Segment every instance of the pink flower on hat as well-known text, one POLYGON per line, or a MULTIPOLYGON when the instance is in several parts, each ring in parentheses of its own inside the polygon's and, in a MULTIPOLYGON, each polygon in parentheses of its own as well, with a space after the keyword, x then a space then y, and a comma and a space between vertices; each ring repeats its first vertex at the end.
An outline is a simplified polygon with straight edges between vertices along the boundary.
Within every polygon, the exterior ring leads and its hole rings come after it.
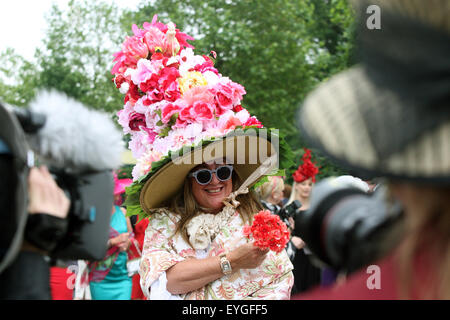
POLYGON ((179 112, 180 111, 180 107, 174 104, 170 103, 163 107, 161 112, 162 122, 164 123, 168 123, 173 115, 179 112))
POLYGON ((190 110, 191 116, 194 119, 202 121, 214 119, 214 114, 213 109, 210 104, 201 101, 199 102, 195 102, 193 106, 190 110))
POLYGON ((136 63, 139 59, 143 58, 147 58, 149 52, 148 48, 146 44, 142 42, 142 40, 135 36, 131 37, 126 37, 126 39, 124 43, 123 44, 123 49, 122 51, 130 61, 136 60, 136 63))

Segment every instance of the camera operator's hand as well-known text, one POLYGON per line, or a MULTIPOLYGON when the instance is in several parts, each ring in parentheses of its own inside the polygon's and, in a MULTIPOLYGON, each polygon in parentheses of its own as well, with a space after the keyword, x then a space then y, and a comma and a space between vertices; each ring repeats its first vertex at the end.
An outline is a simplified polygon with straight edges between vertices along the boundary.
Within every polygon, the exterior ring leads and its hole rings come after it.
POLYGON ((29 199, 28 211, 30 214, 39 213, 43 213, 60 218, 66 218, 70 208, 70 201, 63 191, 63 190, 59 188, 46 166, 42 166, 38 168, 36 167, 31 168, 28 179, 29 199))

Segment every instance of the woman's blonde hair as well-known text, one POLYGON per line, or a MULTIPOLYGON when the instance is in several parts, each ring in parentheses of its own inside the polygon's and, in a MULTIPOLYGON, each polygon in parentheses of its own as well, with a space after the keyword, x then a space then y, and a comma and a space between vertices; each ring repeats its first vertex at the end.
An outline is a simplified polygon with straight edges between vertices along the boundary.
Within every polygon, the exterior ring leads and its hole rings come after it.
POLYGON ((284 182, 281 176, 269 176, 268 179, 269 181, 266 182, 254 190, 259 197, 260 199, 265 201, 270 198, 273 194, 275 191, 283 192, 284 186, 284 182))
MULTIPOLYGON (((174 213, 179 215, 181 218, 177 226, 175 234, 180 233, 184 240, 192 246, 189 240, 189 237, 187 233, 187 223, 200 212, 203 212, 196 201, 192 192, 192 183, 190 178, 186 176, 183 189, 183 193, 178 193, 171 201, 169 205, 169 210, 174 213)), ((246 223, 251 223, 254 215, 263 209, 253 190, 248 192, 250 193, 238 195, 235 199, 241 203, 237 209, 245 224, 246 223)), ((232 177, 232 191, 236 191, 242 183, 240 177, 234 169, 232 177)))
POLYGON ((292 186, 290 196, 286 204, 287 205, 288 205, 294 201, 295 199, 296 201, 296 193, 297 182, 294 181, 292 186))

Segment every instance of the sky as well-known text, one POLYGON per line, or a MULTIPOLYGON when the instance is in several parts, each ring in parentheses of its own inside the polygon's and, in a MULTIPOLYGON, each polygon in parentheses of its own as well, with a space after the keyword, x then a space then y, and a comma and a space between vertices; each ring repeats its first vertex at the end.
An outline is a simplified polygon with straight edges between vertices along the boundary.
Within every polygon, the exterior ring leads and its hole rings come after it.
MULTIPOLYGON (((66 8, 69 0, 0 0, 0 52, 4 51, 8 47, 14 48, 16 52, 31 62, 36 48, 42 44, 42 40, 45 35, 45 30, 47 26, 44 15, 50 12, 52 4, 55 3, 61 8, 66 8)), ((106 0, 106 2, 115 2, 119 8, 129 8, 134 9, 142 0, 106 0)))

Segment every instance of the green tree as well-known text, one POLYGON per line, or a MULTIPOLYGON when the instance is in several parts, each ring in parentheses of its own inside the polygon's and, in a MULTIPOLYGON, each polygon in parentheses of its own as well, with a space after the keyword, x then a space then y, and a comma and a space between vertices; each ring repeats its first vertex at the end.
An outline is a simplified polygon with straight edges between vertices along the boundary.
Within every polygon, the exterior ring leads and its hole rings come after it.
POLYGON ((39 73, 35 64, 28 61, 19 55, 11 48, 7 48, 6 50, 0 53, 0 100, 6 103, 18 106, 26 106, 34 96, 38 82, 39 73))
POLYGON ((41 69, 40 76, 40 87, 53 88, 63 92, 85 104, 97 109, 102 109, 111 112, 120 109, 122 98, 119 92, 113 87, 111 71, 113 55, 121 42, 120 13, 116 6, 102 1, 77 1, 71 0, 68 5, 68 10, 64 11, 54 4, 47 19, 48 23, 47 35, 44 40, 45 50, 37 53, 38 63, 41 69))

